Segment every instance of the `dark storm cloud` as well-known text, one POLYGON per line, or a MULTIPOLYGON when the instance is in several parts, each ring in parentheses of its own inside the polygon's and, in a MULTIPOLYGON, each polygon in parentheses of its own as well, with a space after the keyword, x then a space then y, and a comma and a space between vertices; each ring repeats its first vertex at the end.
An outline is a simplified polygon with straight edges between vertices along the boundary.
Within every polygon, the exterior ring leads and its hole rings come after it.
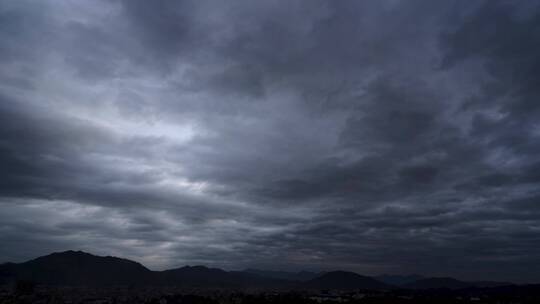
POLYGON ((431 275, 454 275, 461 278, 538 281, 540 214, 538 204, 540 133, 538 101, 540 21, 538 4, 500 1, 467 2, 399 1, 352 2, 282 1, 224 3, 211 1, 121 1, 90 3, 9 1, 0 5, 0 162, 3 174, 0 184, 0 227, 1 259, 18 261, 55 250, 76 249, 135 258, 156 269, 194 262, 231 268, 258 266, 286 269, 352 269, 366 274, 420 272, 431 275))

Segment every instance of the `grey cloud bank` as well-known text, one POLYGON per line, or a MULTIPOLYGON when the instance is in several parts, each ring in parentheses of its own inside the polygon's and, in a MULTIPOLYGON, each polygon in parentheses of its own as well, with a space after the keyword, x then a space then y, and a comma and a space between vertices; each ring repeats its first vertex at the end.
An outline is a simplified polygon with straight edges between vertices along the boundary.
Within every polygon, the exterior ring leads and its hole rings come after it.
POLYGON ((480 1, 218 1, 2 1, 0 7, 0 231, 0 261, 21 261, 54 251, 74 249, 133 258, 156 270, 187 264, 203 264, 234 269, 253 267, 280 269, 350 269, 364 274, 401 273, 453 276, 469 280, 490 279, 540 283, 540 2, 480 1))

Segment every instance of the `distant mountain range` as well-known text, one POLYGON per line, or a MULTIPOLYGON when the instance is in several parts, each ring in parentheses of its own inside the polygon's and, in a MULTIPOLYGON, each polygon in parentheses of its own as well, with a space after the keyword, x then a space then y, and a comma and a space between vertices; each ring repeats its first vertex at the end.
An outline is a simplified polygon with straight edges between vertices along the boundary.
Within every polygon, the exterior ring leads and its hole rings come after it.
POLYGON ((237 289, 252 288, 268 288, 279 289, 320 290, 339 289, 343 290, 364 289, 368 290, 413 289, 459 289, 477 287, 496 287, 512 284, 501 282, 465 282, 450 278, 427 278, 417 275, 402 276, 390 275, 385 275, 374 277, 363 276, 353 272, 341 271, 334 271, 321 273, 309 272, 297 272, 269 271, 253 269, 247 269, 243 271, 229 271, 201 266, 189 266, 163 271, 151 271, 139 263, 125 259, 110 256, 104 257, 94 255, 80 251, 67 251, 44 256, 22 263, 8 263, 0 265, 0 283, 5 283, 16 280, 30 280, 40 284, 50 285, 81 286, 171 286, 201 288, 233 288, 237 289))
POLYGON ((480 281, 466 282, 458 280, 453 278, 445 277, 440 277, 438 278, 426 278, 405 284, 401 285, 400 287, 408 289, 453 289, 453 290, 469 288, 487 288, 514 285, 513 283, 507 282, 485 281, 480 281))
POLYGON ((443 288, 452 289, 462 289, 466 288, 475 287, 473 283, 465 282, 453 278, 445 277, 439 278, 426 278, 422 279, 402 285, 405 289, 439 289, 443 288))
POLYGON ((387 284, 396 286, 400 286, 417 281, 423 279, 427 278, 426 277, 419 275, 394 275, 382 274, 384 275, 375 276, 374 278, 382 282, 387 284))
POLYGON ((376 279, 351 272, 341 271, 334 271, 325 273, 318 277, 304 282, 300 285, 307 289, 362 289, 385 290, 396 288, 392 286, 376 280, 376 279))
POLYGON ((316 278, 322 274, 322 273, 303 271, 297 272, 275 271, 271 271, 255 269, 247 269, 243 272, 254 274, 263 277, 278 279, 282 280, 297 281, 305 281, 316 278))

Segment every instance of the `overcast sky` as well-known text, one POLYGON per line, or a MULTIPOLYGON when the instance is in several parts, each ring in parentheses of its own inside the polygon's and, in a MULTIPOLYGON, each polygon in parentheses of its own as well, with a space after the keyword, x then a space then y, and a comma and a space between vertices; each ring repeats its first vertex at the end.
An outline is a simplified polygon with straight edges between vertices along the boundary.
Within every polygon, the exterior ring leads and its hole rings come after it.
POLYGON ((346 269, 369 275, 384 273, 416 273, 472 279, 540 281, 540 1, 194 1, 9 1, 0 1, 0 262, 19 262, 55 251, 73 249, 134 259, 155 270, 197 263, 230 269, 249 267, 288 270, 346 269))

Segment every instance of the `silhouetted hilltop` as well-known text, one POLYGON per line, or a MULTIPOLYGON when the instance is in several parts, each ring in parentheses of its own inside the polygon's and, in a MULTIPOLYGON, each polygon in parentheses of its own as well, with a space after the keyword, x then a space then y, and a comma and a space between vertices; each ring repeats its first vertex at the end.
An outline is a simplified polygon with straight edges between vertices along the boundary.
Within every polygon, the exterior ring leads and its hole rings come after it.
POLYGON ((415 281, 411 283, 405 284, 401 287, 409 289, 459 289, 473 287, 475 286, 471 283, 457 280, 457 279, 446 277, 442 277, 438 278, 427 278, 415 281))
POLYGON ((67 284, 72 285, 108 285, 131 284, 141 284, 148 283, 151 279, 152 272, 139 263, 125 259, 110 256, 104 257, 97 256, 80 251, 67 251, 65 252, 55 253, 37 258, 20 264, 11 263, 0 266, 0 273, 10 278, 30 280, 40 283, 46 284, 57 285, 67 284))
POLYGON ((287 284, 278 280, 258 276, 254 274, 233 271, 229 272, 220 269, 201 266, 189 266, 163 271, 151 271, 139 263, 129 260, 110 256, 102 257, 79 251, 67 251, 65 252, 55 253, 19 264, 11 263, 0 265, 0 281, 19 280, 29 280, 40 284, 53 285, 88 286, 140 285, 158 286, 157 285, 206 288, 242 288, 287 286, 287 284))
POLYGON ((414 274, 410 275, 394 275, 382 274, 384 275, 375 276, 374 278, 386 284, 398 286, 403 286, 401 285, 412 283, 425 278, 424 276, 414 274))
POLYGON ((251 273, 235 271, 226 271, 216 268, 210 268, 203 266, 186 266, 180 268, 162 271, 156 273, 161 284, 203 288, 207 287, 218 288, 253 288, 278 287, 286 285, 285 282, 271 278, 267 278, 251 273))
POLYGON ((380 276, 376 278, 360 275, 354 272, 336 271, 316 274, 311 272, 279 272, 250 269, 243 271, 226 271, 221 269, 202 266, 188 266, 162 271, 151 271, 139 263, 126 259, 109 256, 98 256, 80 251, 65 251, 44 256, 22 263, 6 263, 0 265, 0 284, 21 280, 25 280, 47 285, 82 286, 168 286, 202 288, 267 288, 290 289, 337 289, 344 290, 361 289, 384 290, 395 289, 397 285, 405 289, 425 290, 430 289, 442 289, 455 290, 469 288, 486 288, 497 287, 510 288, 511 283, 501 282, 465 282, 450 278, 423 278, 417 275, 405 276, 380 276), (413 282, 409 282, 417 277, 421 278, 413 282))
POLYGON ((452 278, 446 277, 441 278, 426 278, 405 284, 400 285, 400 287, 411 289, 451 289, 476 288, 489 288, 506 286, 510 286, 515 284, 508 282, 486 281, 462 281, 452 278))
POLYGON ((491 288, 496 287, 511 286, 516 284, 514 284, 510 282, 508 282, 488 281, 476 281, 472 282, 469 283, 473 284, 475 287, 482 288, 491 288))
POLYGON ((360 289, 377 289, 379 290, 392 289, 393 287, 369 277, 360 275, 353 272, 339 271, 333 271, 325 273, 318 277, 305 282, 300 285, 304 288, 313 289, 341 289, 345 290, 360 289))
POLYGON ((305 281, 310 280, 317 277, 321 275, 321 273, 312 272, 306 271, 295 272, 277 271, 273 271, 254 269, 247 269, 242 272, 254 274, 263 277, 278 279, 282 280, 297 281, 305 281))

